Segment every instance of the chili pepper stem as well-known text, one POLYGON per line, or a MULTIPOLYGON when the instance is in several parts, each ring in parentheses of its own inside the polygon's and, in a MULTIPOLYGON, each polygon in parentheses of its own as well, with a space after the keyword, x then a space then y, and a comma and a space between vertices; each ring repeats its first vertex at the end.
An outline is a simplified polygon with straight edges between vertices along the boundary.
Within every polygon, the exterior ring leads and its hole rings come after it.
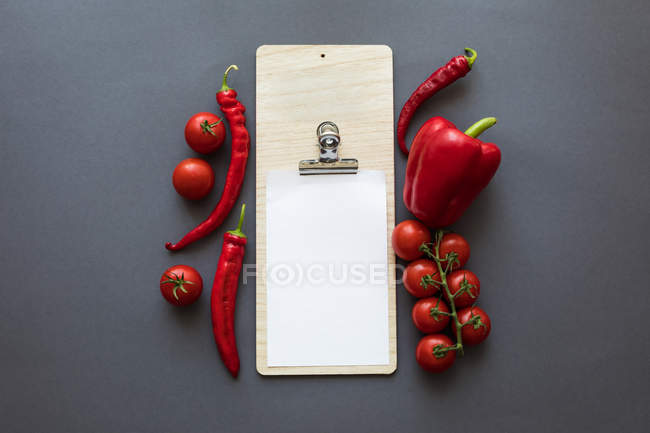
POLYGON ((233 70, 238 70, 238 66, 233 64, 228 67, 225 72, 223 76, 222 86, 220 90, 221 92, 231 90, 231 89, 227 84, 227 78, 230 71, 230 70, 235 69, 233 70))
POLYGON ((244 202, 241 209, 240 216, 237 228, 234 230, 228 231, 227 233, 240 237, 244 238, 248 237, 241 231, 244 219, 245 211, 246 204, 244 202))
POLYGON ((465 51, 466 53, 465 57, 468 63, 469 68, 471 69, 477 57, 477 53, 474 49, 467 47, 465 47, 465 51))
POLYGON ((478 121, 469 127, 464 133, 471 137, 476 138, 483 132, 497 123, 497 119, 494 117, 487 117, 478 121))

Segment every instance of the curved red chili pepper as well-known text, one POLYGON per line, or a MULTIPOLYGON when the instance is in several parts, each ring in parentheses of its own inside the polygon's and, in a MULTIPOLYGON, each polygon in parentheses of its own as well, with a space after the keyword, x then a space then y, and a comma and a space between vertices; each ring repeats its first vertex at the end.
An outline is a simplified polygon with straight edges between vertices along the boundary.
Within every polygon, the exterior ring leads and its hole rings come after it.
POLYGON ((237 99, 237 92, 226 84, 228 74, 231 69, 238 69, 236 65, 230 65, 224 73, 222 89, 215 95, 228 123, 231 131, 232 141, 231 159, 223 191, 220 199, 208 218, 184 236, 176 245, 168 241, 165 246, 168 250, 175 251, 179 250, 193 242, 204 237, 221 225, 232 209, 239 195, 244 178, 249 151, 250 137, 245 125, 245 107, 237 99))
POLYGON ((442 89, 446 87, 460 78, 464 77, 470 70, 477 56, 476 51, 470 48, 464 48, 468 55, 462 55, 454 57, 445 65, 437 70, 422 83, 411 95, 404 105, 400 113, 397 125, 397 138, 401 151, 405 154, 409 153, 405 141, 406 132, 412 117, 419 106, 426 100, 442 89))
POLYGON ((221 253, 216 271, 211 294, 211 310, 214 338, 221 357, 226 367, 235 378, 238 374, 240 365, 234 329, 234 316, 238 282, 248 237, 241 230, 245 209, 245 203, 241 211, 239 223, 237 229, 225 233, 221 253))

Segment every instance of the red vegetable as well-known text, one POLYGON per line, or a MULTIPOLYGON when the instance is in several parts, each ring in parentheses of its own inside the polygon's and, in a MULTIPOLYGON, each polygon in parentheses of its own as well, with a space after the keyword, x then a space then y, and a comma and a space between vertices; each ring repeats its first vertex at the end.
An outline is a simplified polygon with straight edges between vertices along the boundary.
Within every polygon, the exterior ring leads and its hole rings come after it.
MULTIPOLYGON (((444 237, 450 235, 439 229, 435 231, 434 241, 430 244, 424 244, 421 248, 427 257, 436 264, 437 272, 436 278, 427 279, 423 278, 422 283, 424 287, 431 287, 441 291, 441 294, 448 300, 450 309, 449 316, 451 323, 458 325, 456 333, 456 344, 449 350, 453 350, 457 352, 460 357, 464 352, 462 341, 461 327, 458 318, 458 314, 456 306, 456 298, 452 293, 450 287, 449 276, 455 272, 449 274, 450 260, 454 263, 458 262, 459 254, 453 251, 444 255, 440 253, 444 237)), ((467 251, 467 258, 469 255, 469 251, 467 251)), ((454 271, 458 273, 464 271, 454 271)), ((469 288, 464 289, 469 291, 469 288)))
POLYGON ((417 329, 424 333, 436 333, 441 331, 449 325, 450 317, 450 309, 444 301, 438 297, 431 297, 418 300, 412 310, 412 319, 417 329))
POLYGON ((447 281, 450 294, 453 296, 456 307, 466 307, 471 305, 476 302, 480 292, 480 281, 474 273, 468 270, 456 270, 447 275, 447 281))
POLYGON ((464 267, 470 256, 470 248, 468 242, 460 235, 456 233, 445 233, 443 236, 439 246, 439 255, 443 269, 446 271, 451 259, 451 269, 454 270, 464 267))
POLYGON ((191 243, 206 236, 222 224, 234 205, 239 195, 244 178, 249 149, 250 137, 245 125, 245 108, 237 99, 237 92, 227 85, 227 76, 231 69, 238 69, 236 65, 230 65, 224 74, 222 88, 217 94, 217 100, 229 124, 232 138, 232 148, 230 164, 221 198, 211 213, 209 217, 188 233, 175 245, 169 242, 165 245, 168 250, 177 251, 191 243))
POLYGON ((213 284, 211 298, 211 310, 214 338, 222 360, 233 377, 237 377, 240 365, 234 330, 234 322, 235 304, 239 278, 248 237, 241 230, 245 209, 245 203, 242 207, 239 222, 237 229, 225 233, 221 253, 217 267, 213 284))
POLYGON ((480 282, 472 272, 464 269, 451 271, 452 265, 467 261, 469 254, 469 247, 464 239, 459 235, 447 233, 440 229, 435 231, 433 243, 424 243, 420 248, 438 269, 435 278, 424 276, 421 282, 422 288, 431 288, 441 292, 440 298, 427 298, 419 300, 413 308, 412 317, 417 328, 424 332, 439 332, 450 322, 456 341, 455 345, 447 336, 439 334, 429 335, 423 338, 417 348, 416 357, 422 367, 431 371, 441 371, 449 367, 454 361, 456 356, 464 356, 464 344, 470 345, 480 343, 489 335, 491 327, 489 316, 481 309, 473 305, 467 308, 458 309, 475 303, 480 291, 480 282), (446 305, 442 300, 443 295, 450 305, 446 305), (443 255, 443 245, 446 251, 443 255), (440 323, 444 319, 446 323, 440 323))
POLYGON ((419 250, 420 244, 431 242, 431 235, 429 229, 423 224, 416 220, 404 220, 394 228, 391 238, 393 248, 397 256, 405 260, 414 260, 422 256, 423 252, 419 250))
POLYGON ((403 275, 403 283, 406 290, 412 295, 416 297, 421 298, 432 296, 438 291, 438 286, 432 281, 439 281, 437 265, 434 261, 426 259, 420 259, 410 263, 405 269, 403 275))
POLYGON ((192 116, 188 121, 185 128, 185 139, 190 148, 199 153, 204 154, 208 154, 213 152, 220 148, 224 141, 226 133, 224 123, 217 115, 207 112, 201 112, 192 116))
POLYGON ((476 138, 483 131, 496 123, 496 118, 484 118, 462 133, 450 122, 440 117, 434 117, 425 123, 415 137, 407 163, 406 174, 403 196, 406 208, 429 227, 438 228, 444 227, 456 222, 484 187, 488 184, 498 168, 501 157, 499 148, 491 143, 484 143, 476 138))
POLYGON ((416 110, 424 101, 432 96, 440 90, 446 87, 460 78, 464 77, 470 70, 477 56, 476 51, 470 48, 465 48, 465 52, 470 56, 462 55, 454 57, 445 65, 437 70, 422 83, 412 94, 404 105, 400 113, 397 126, 397 137, 400 148, 405 155, 409 153, 405 143, 405 135, 411 119, 416 110))
POLYGON ((449 337, 443 334, 432 334, 422 338, 416 348, 416 359, 422 368, 428 371, 435 372, 441 372, 449 368, 454 362, 456 358, 456 346, 449 337))
POLYGON ((160 279, 160 290, 162 295, 167 301, 173 305, 180 306, 189 305, 196 301, 202 292, 203 286, 203 282, 201 277, 197 270, 187 265, 177 265, 169 268, 163 273, 160 279))
MULTIPOLYGON (((472 345, 479 344, 487 338, 491 330, 491 322, 489 317, 486 312, 477 306, 474 306, 463 309, 458 312, 458 319, 461 325, 461 332, 463 344, 472 345)), ((454 322, 451 327, 456 334, 456 326, 454 322)))
POLYGON ((180 162, 174 170, 172 179, 173 185, 178 194, 185 198, 192 200, 198 200, 206 196, 213 188, 215 179, 213 170, 207 162, 198 158, 189 158, 180 162))

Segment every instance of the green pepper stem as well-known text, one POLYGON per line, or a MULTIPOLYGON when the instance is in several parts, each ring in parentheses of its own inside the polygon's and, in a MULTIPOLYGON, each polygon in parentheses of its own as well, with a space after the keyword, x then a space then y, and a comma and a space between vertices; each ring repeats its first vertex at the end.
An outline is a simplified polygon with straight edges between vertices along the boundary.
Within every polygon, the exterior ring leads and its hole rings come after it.
POLYGON ((233 64, 228 67, 225 72, 223 76, 222 87, 219 91, 224 91, 231 90, 231 89, 227 84, 227 78, 230 71, 230 70, 235 69, 233 70, 238 70, 238 66, 233 64))
POLYGON ((477 57, 477 53, 474 49, 467 47, 465 49, 465 53, 466 53, 465 57, 467 60, 469 68, 471 69, 477 57))
POLYGON ((487 117, 478 121, 468 128, 464 133, 469 136, 475 138, 479 136, 484 131, 497 123, 497 119, 493 117, 487 117))
POLYGON ((247 236, 241 231, 244 219, 245 211, 246 204, 244 202, 241 209, 240 216, 237 228, 234 230, 228 231, 227 233, 240 237, 246 238, 247 236))

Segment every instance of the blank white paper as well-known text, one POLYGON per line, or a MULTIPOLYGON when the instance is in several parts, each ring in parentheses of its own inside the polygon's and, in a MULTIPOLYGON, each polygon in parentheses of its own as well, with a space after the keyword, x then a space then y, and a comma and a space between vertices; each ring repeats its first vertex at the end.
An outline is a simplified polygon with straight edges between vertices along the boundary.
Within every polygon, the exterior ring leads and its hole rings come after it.
POLYGON ((384 365, 389 363, 386 194, 385 175, 383 171, 361 171, 356 175, 323 175, 301 176, 295 171, 272 171, 267 174, 267 358, 268 366, 309 366, 384 365))

